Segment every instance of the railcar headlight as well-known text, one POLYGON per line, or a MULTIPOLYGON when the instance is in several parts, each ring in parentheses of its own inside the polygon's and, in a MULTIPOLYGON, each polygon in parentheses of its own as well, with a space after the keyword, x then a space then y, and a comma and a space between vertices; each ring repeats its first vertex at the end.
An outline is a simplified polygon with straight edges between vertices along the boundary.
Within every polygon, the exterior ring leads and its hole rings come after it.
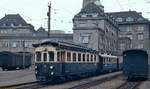
POLYGON ((54 72, 51 72, 51 75, 54 75, 54 72))
POLYGON ((54 69, 54 66, 50 66, 50 69, 54 69))
POLYGON ((37 74, 37 71, 35 71, 35 74, 37 74))
POLYGON ((35 66, 35 69, 37 69, 37 66, 35 66))

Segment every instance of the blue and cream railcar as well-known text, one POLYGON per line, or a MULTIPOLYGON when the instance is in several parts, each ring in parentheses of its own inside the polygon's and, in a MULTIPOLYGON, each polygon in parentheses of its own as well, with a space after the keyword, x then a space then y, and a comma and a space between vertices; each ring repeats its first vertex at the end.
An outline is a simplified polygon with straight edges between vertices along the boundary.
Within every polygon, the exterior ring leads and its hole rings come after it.
POLYGON ((90 75, 96 73, 97 69, 97 64, 99 61, 99 56, 97 55, 98 53, 97 51, 89 49, 86 48, 78 45, 70 44, 72 43, 60 42, 54 42, 49 41, 39 44, 35 44, 34 47, 36 47, 35 50, 35 66, 36 76, 37 80, 42 81, 51 80, 60 78, 70 78, 76 76, 90 75))
MULTIPOLYGON (((119 63, 120 59, 116 56, 109 55, 105 54, 101 54, 100 57, 101 60, 103 64, 101 65, 103 65, 102 68, 102 72, 109 72, 118 71, 119 69, 119 65, 120 65, 119 63)), ((120 63, 121 63, 121 62, 120 61, 120 63)))

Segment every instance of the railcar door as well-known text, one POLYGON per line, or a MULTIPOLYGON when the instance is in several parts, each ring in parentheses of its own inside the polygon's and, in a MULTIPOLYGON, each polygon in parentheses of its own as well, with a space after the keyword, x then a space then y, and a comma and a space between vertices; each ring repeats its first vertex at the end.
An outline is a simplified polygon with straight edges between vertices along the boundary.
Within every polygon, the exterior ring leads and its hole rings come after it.
POLYGON ((99 73, 103 72, 103 66, 104 60, 102 56, 99 56, 99 59, 97 72, 99 73))
POLYGON ((65 65, 66 53, 65 51, 61 51, 61 57, 62 69, 62 75, 66 74, 65 73, 65 65))

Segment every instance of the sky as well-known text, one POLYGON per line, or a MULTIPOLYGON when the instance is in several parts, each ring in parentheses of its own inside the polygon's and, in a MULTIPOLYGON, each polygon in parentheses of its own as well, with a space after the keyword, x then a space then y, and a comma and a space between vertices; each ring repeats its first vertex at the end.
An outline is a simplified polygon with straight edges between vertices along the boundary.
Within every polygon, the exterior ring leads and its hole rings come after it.
MULTIPOLYGON (((31 24, 35 27, 35 31, 36 30, 42 26, 43 27, 47 29, 47 19, 48 3, 51 1, 52 5, 51 24, 51 29, 54 30, 62 30, 68 33, 72 33, 73 32, 72 29, 73 25, 72 22, 72 18, 81 10, 82 6, 82 0, 4 0, 0 0, 0 18, 4 17, 6 13, 7 14, 20 14, 26 21, 26 22, 31 24)), ((101 0, 101 2, 104 7, 105 12, 114 12, 127 11, 131 10, 132 11, 142 12, 143 16, 146 18, 150 19, 150 0, 101 0)))

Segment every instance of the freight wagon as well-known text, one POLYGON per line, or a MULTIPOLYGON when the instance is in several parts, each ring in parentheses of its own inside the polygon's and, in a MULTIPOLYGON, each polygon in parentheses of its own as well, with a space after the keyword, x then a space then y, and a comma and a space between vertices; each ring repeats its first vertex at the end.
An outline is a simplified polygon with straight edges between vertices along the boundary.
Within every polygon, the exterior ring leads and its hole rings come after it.
POLYGON ((0 67, 4 70, 13 70, 18 68, 19 69, 27 68, 27 67, 31 66, 32 56, 30 53, 26 52, 14 52, 2 51, 4 52, 0 52, 0 67))
POLYGON ((149 74, 148 58, 148 53, 146 51, 137 49, 132 49, 134 50, 128 50, 124 52, 123 53, 123 61, 124 59, 123 64, 123 71, 124 75, 128 77, 128 79, 132 79, 135 78, 133 79, 142 78, 147 79, 149 74))

